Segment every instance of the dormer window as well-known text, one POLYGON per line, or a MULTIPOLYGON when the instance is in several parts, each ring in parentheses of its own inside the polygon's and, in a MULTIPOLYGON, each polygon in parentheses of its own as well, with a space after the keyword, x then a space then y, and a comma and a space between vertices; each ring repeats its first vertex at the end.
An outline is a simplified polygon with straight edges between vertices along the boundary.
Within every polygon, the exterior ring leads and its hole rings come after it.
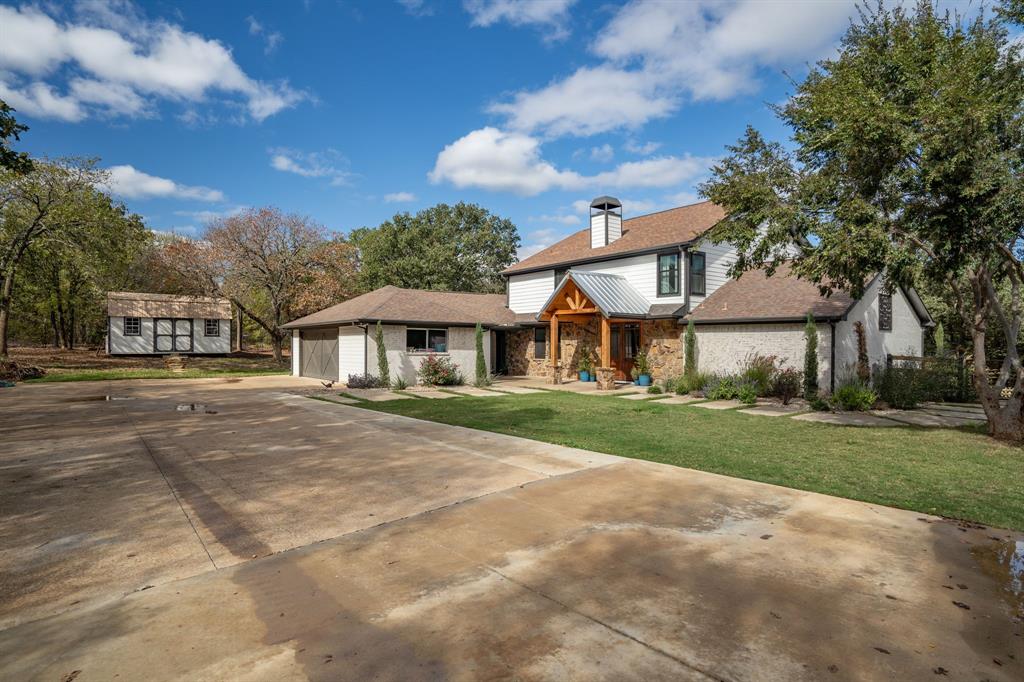
POLYGON ((680 292, 680 280, 679 253, 670 253, 658 255, 658 264, 657 293, 658 297, 678 296, 680 292))

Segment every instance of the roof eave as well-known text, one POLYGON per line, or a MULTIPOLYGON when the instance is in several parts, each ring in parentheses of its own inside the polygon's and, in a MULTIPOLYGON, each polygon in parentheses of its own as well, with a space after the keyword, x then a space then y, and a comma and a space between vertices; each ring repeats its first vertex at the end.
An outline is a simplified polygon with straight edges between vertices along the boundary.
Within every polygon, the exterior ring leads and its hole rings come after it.
MULTIPOLYGON (((686 247, 692 245, 698 241, 700 237, 681 242, 672 242, 660 245, 592 257, 561 261, 544 265, 533 266, 521 269, 505 269, 500 275, 507 276, 526 274, 547 270, 558 269, 583 264, 606 261, 664 251, 668 249, 686 247)), ((545 253, 542 251, 535 255, 545 253)))

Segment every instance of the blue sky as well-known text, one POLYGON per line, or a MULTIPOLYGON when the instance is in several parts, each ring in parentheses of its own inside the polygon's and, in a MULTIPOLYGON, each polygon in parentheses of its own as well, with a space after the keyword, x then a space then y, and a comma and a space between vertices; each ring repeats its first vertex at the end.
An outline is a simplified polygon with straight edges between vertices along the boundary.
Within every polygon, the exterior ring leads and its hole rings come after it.
POLYGON ((784 72, 800 78, 807 64, 831 53, 853 10, 852 2, 635 2, 624 4, 576 1, 447 0, 262 2, 125 2, 121 0, 85 0, 77 2, 0 3, 0 95, 30 127, 19 148, 37 155, 98 156, 111 172, 111 188, 154 229, 196 235, 208 219, 250 206, 272 205, 308 215, 336 232, 375 225, 399 211, 413 211, 441 202, 473 201, 517 223, 526 255, 581 227, 590 198, 606 193, 621 197, 627 217, 695 201, 695 187, 724 146, 736 140, 749 122, 773 137, 784 136, 765 104, 784 100, 789 88, 784 72))

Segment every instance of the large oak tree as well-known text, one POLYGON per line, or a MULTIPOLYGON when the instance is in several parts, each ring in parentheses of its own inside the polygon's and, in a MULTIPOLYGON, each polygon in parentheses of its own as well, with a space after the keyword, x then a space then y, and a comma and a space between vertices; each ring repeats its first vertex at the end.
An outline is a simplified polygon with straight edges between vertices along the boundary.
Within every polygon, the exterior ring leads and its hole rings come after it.
POLYGON ((768 141, 751 128, 716 167, 701 192, 727 209, 727 218, 714 230, 713 237, 736 244, 744 255, 735 263, 734 274, 773 262, 795 242, 803 247, 794 264, 795 273, 818 283, 825 292, 837 286, 859 292, 869 275, 883 270, 890 285, 924 281, 945 294, 973 348, 973 381, 993 436, 1024 442, 1024 371, 1018 346, 1024 315, 1024 72, 1020 45, 1009 40, 1005 18, 1020 10, 1019 2, 1006 4, 1007 14, 968 19, 939 12, 930 1, 909 9, 864 9, 845 35, 837 57, 820 62, 775 113, 793 131, 790 147, 768 141), (993 382, 987 373, 986 340, 994 334, 1006 352, 993 382), (1000 389, 1009 384, 1010 398, 1000 403, 1000 389))

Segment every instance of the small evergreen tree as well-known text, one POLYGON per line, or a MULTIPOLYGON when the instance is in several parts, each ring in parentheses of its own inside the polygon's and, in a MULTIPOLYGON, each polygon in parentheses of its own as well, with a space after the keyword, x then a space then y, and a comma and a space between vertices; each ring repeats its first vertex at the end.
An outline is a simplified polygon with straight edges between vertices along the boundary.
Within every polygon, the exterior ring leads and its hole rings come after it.
POLYGON ((475 329, 476 357, 476 386, 485 386, 490 384, 490 378, 487 369, 483 345, 483 332, 482 325, 478 322, 475 329))
POLYGON ((858 321, 854 323, 857 345, 857 362, 856 369, 858 379, 865 385, 869 383, 870 379, 870 367, 867 346, 866 333, 863 322, 858 321))
POLYGON ((817 328, 812 314, 808 312, 805 330, 806 348, 804 362, 804 392, 806 400, 814 400, 818 394, 818 337, 817 328))
POLYGON ((697 372, 696 347, 696 335, 694 322, 690 320, 687 326, 684 339, 685 358, 684 375, 691 376, 697 372))
POLYGON ((934 332, 935 354, 938 357, 943 357, 945 354, 945 335, 942 322, 939 322, 934 332))
POLYGON ((390 374, 383 334, 382 324, 378 320, 375 333, 375 342, 377 347, 378 377, 382 385, 389 385, 390 381, 390 374))

